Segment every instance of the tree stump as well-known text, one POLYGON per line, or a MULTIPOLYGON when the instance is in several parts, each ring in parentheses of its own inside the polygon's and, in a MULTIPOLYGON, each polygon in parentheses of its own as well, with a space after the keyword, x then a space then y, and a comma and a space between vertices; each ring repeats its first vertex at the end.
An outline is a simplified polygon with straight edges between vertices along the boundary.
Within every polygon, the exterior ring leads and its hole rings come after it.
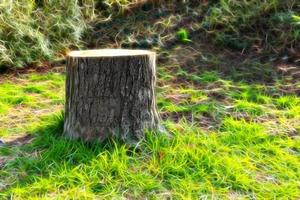
POLYGON ((111 136, 125 141, 134 141, 139 140, 144 137, 145 130, 155 130, 160 129, 160 118, 156 109, 155 90, 155 53, 150 51, 142 50, 108 49, 98 50, 73 51, 68 54, 67 60, 66 95, 65 112, 64 133, 71 138, 80 138, 87 142, 96 140, 101 141, 111 136))

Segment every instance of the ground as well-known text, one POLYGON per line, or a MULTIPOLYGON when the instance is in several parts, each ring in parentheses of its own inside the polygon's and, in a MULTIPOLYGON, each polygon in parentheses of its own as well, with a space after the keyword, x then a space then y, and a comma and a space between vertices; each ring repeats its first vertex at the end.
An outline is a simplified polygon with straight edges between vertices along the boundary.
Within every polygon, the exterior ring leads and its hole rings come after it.
POLYGON ((292 65, 257 61, 244 58, 239 55, 235 57, 206 51, 199 54, 199 49, 192 45, 182 44, 171 50, 165 58, 158 61, 158 81, 157 94, 159 111, 163 119, 163 123, 173 137, 169 138, 162 135, 148 133, 147 138, 134 147, 112 141, 101 144, 86 145, 78 141, 71 141, 61 136, 63 121, 64 85, 64 66, 56 67, 41 71, 29 70, 19 73, 10 73, 1 75, 0 92, 1 115, 0 132, 1 138, 6 144, 0 148, 0 196, 4 199, 10 197, 17 199, 81 199, 104 198, 146 198, 207 199, 296 199, 300 197, 299 184, 300 176, 299 141, 300 117, 300 81, 287 71, 292 65))
POLYGON ((222 48, 196 31, 199 17, 189 18, 182 13, 161 11, 153 12, 146 11, 142 14, 133 12, 124 18, 118 18, 101 25, 89 42, 91 48, 110 47, 151 48, 158 52, 157 73, 157 104, 164 125, 172 137, 168 137, 158 133, 148 133, 146 138, 134 146, 111 140, 101 143, 85 144, 80 141, 72 141, 62 136, 65 73, 64 66, 58 66, 11 72, 0 75, 0 137, 4 144, 0 142, 0 199, 173 199, 300 199, 300 91, 299 66, 280 58, 266 57, 259 57, 252 53, 222 48), (189 30, 190 36, 182 29, 178 40, 176 30, 188 24, 194 31, 189 30), (145 25, 145 16, 152 27, 145 25), (129 24, 134 21, 136 26, 129 24))

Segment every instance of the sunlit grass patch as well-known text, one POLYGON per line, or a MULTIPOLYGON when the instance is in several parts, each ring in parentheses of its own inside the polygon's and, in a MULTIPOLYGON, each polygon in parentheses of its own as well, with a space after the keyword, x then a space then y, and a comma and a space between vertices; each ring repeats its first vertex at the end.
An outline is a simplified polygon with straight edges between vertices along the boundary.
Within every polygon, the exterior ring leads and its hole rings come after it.
POLYGON ((6 129, 8 128, 2 127, 0 129, 0 137, 2 137, 10 134, 9 130, 6 129))
POLYGON ((288 109, 292 108, 296 106, 300 106, 300 98, 295 96, 281 96, 275 100, 275 105, 280 109, 288 109))
POLYGON ((9 109, 9 106, 8 105, 4 103, 0 103, 0 116, 5 114, 5 112, 6 114, 9 109))
POLYGON ((243 85, 239 86, 239 90, 237 91, 233 91, 232 94, 231 94, 233 98, 244 100, 255 103, 263 104, 267 104, 271 102, 272 100, 272 99, 266 92, 266 90, 264 86, 258 85, 247 85, 241 84, 243 85))
POLYGON ((223 124, 221 129, 224 136, 222 137, 223 141, 229 144, 230 145, 241 145, 243 146, 254 145, 257 143, 263 142, 264 139, 267 139, 267 135, 262 125, 255 123, 251 122, 247 122, 243 120, 236 120, 230 117, 223 120, 223 124))
POLYGON ((7 137, 20 134, 25 134, 30 130, 34 129, 36 123, 40 123, 38 117, 60 109, 60 108, 64 100, 63 90, 64 92, 64 75, 51 73, 45 74, 39 74, 31 73, 18 76, 15 80, 11 81, 8 80, 0 84, 0 133, 1 137, 7 137), (53 106, 49 110, 49 104, 53 106))
POLYGON ((50 73, 41 74, 37 73, 34 73, 26 75, 27 76, 29 81, 37 82, 40 81, 52 81, 52 83, 59 83, 64 81, 64 76, 61 75, 63 74, 58 73, 54 73, 50 72, 50 73))
POLYGON ((16 85, 12 83, 3 83, 5 84, 0 84, 0 91, 1 95, 0 97, 0 101, 2 104, 6 104, 10 106, 18 105, 23 104, 28 104, 35 99, 33 97, 25 95, 23 91, 21 90, 22 86, 16 85))
POLYGON ((266 108, 262 106, 259 104, 243 100, 237 100, 234 106, 234 111, 237 112, 246 113, 250 115, 251 116, 259 116, 264 114, 265 112, 266 114, 266 108))
POLYGON ((295 106, 289 109, 285 112, 283 113, 289 118, 294 118, 296 117, 300 118, 300 106, 295 106))

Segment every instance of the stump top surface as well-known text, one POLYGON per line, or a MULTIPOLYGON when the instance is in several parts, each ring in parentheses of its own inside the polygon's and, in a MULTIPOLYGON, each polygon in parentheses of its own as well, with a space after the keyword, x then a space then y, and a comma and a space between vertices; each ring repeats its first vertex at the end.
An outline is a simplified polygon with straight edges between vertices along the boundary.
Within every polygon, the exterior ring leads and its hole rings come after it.
POLYGON ((149 55, 155 54, 154 52, 146 50, 140 50, 122 49, 98 49, 94 50, 88 50, 72 51, 68 53, 68 56, 73 57, 111 57, 128 56, 149 55))

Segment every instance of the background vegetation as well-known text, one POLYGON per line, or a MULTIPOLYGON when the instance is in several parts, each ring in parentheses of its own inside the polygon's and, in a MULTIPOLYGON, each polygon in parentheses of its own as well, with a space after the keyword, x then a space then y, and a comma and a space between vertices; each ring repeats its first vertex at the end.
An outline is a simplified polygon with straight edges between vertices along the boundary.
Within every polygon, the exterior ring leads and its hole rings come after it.
MULTIPOLYGON (((258 53, 270 53, 299 56, 300 20, 299 14, 300 10, 299 2, 292 0, 281 1, 277 0, 268 0, 260 1, 256 0, 248 1, 223 0, 217 1, 175 1, 161 0, 157 1, 115 0, 106 0, 102 1, 92 0, 65 0, 61 1, 53 0, 18 0, 14 1, 8 0, 3 0, 0 4, 0 66, 14 68, 25 67, 29 64, 37 65, 49 60, 62 56, 70 48, 78 47, 86 42, 86 39, 91 37, 91 27, 104 30, 110 22, 121 15, 125 18, 128 12, 137 12, 136 8, 147 10, 159 6, 165 7, 154 15, 162 17, 171 10, 178 12, 185 13, 185 17, 195 21, 193 26, 186 27, 187 31, 194 32, 200 32, 203 37, 209 36, 215 42, 237 50, 252 50, 258 53)), ((145 44, 137 46, 129 43, 130 47, 149 48, 161 45, 166 38, 160 38, 158 34, 154 39, 145 34, 145 38, 137 38, 136 43, 145 44)), ((167 23, 181 24, 183 18, 176 17, 167 23)), ((148 24, 149 28, 148 32, 158 33, 150 29, 156 29, 148 24)), ((116 35, 123 30, 115 30, 116 35)), ((172 35, 164 36, 172 39, 172 35)), ((97 37, 105 37, 104 34, 97 37)), ((165 26, 171 24, 161 24, 165 26)))
POLYGON ((60 53, 72 45, 77 45, 85 26, 77 1, 72 0, 56 1, 36 1, 18 0, 16 1, 6 0, 0 2, 0 65, 14 67, 14 68, 23 67, 27 64, 36 64, 39 62, 52 59, 60 53))
POLYGON ((206 16, 202 23, 203 27, 209 31, 209 34, 213 34, 217 41, 227 46, 238 49, 241 49, 253 47, 258 51, 268 50, 274 53, 282 52, 285 50, 291 51, 295 53, 299 48, 300 30, 300 17, 298 16, 300 11, 299 2, 292 0, 280 1, 276 0, 250 1, 244 0, 240 1, 222 0, 209 8, 206 16))

